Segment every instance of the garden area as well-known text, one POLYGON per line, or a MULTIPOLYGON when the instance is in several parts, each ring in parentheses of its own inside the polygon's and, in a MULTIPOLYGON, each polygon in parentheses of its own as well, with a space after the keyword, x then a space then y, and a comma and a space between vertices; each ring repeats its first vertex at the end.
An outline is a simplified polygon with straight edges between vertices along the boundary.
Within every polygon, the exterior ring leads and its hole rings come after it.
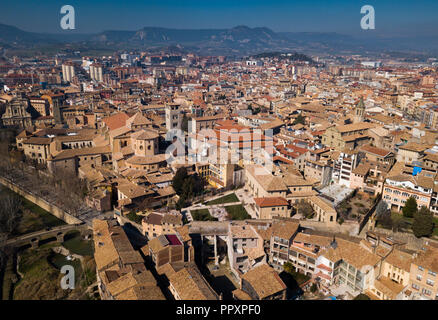
POLYGON ((396 231, 413 232, 416 237, 423 237, 438 236, 438 218, 436 217, 425 207, 418 208, 415 198, 409 198, 400 212, 391 211, 386 202, 382 201, 376 206, 376 216, 377 224, 375 226, 396 231))
POLYGON ((338 204, 336 208, 339 215, 339 219, 346 220, 355 220, 360 221, 362 218, 372 207, 374 205, 375 197, 363 192, 358 192, 355 190, 348 196, 338 204))
POLYGON ((125 216, 128 218, 128 219, 138 224, 141 224, 144 217, 145 216, 139 215, 133 211, 132 211, 130 212, 125 216))
POLYGON ((198 209, 196 210, 191 210, 191 213, 193 220, 198 221, 217 221, 218 219, 211 216, 208 209, 198 209))
POLYGON ((236 195, 234 194, 236 193, 232 193, 227 195, 204 203, 206 205, 212 205, 219 204, 232 203, 238 202, 240 201, 236 195))
POLYGON ((228 214, 230 220, 240 220, 251 219, 251 217, 247 212, 243 205, 239 204, 239 205, 226 206, 225 208, 228 214))

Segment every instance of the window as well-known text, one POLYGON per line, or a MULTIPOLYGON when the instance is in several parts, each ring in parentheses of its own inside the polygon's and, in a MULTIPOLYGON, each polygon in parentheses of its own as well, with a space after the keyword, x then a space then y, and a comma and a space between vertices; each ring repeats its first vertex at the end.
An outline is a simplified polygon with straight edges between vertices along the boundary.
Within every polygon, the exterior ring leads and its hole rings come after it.
POLYGON ((424 294, 428 296, 429 296, 433 293, 429 290, 425 289, 422 290, 423 294, 424 294))

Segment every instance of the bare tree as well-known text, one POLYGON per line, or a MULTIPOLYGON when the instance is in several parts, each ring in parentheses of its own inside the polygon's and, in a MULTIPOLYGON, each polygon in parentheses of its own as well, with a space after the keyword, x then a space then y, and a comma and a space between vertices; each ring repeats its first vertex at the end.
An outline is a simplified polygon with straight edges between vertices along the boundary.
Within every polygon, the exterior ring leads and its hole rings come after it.
POLYGON ((14 230, 18 224, 20 217, 21 200, 19 196, 14 194, 8 194, 0 198, 0 232, 1 232, 9 236, 14 230))

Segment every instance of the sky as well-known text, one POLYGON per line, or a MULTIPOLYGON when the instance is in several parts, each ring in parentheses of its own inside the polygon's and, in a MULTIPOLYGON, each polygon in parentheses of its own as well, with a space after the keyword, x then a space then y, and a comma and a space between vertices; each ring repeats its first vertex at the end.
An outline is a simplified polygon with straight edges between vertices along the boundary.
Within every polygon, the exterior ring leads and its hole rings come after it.
POLYGON ((12 25, 26 31, 53 33, 96 33, 106 30, 137 30, 147 26, 187 29, 220 28, 229 28, 239 25, 245 25, 251 27, 268 27, 274 31, 305 32, 335 32, 343 34, 373 34, 399 36, 424 34, 425 35, 438 35, 438 0, 432 0, 263 0, 112 0, 2 0, 0 7, 0 23, 12 25), (63 5, 72 5, 75 10, 76 30, 61 30, 60 23, 62 16, 60 10, 63 5), (375 10, 375 30, 364 31, 360 27, 360 21, 363 16, 360 12, 362 5, 372 5, 375 10))

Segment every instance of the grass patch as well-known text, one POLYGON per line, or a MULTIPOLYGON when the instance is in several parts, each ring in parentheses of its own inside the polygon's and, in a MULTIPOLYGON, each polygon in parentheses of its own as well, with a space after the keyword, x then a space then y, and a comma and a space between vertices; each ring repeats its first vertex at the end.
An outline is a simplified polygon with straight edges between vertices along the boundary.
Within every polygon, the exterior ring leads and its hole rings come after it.
POLYGON ((198 209, 196 210, 191 210, 191 214, 193 219, 196 221, 217 221, 218 219, 211 216, 208 209, 198 209))
POLYGON ((209 201, 205 204, 210 205, 221 204, 230 203, 239 202, 239 200, 235 193, 232 193, 225 196, 209 201))
POLYGON ((251 217, 247 212, 243 205, 231 205, 233 206, 229 206, 225 207, 226 210, 231 220, 240 220, 251 219, 251 217))
POLYGON ((14 286, 14 282, 17 280, 17 276, 14 269, 13 257, 9 256, 5 265, 4 270, 2 288, 2 300, 10 300, 12 297, 13 290, 14 286))
POLYGON ((136 214, 136 213, 132 211, 130 212, 125 216, 128 218, 128 219, 138 224, 141 224, 144 217, 136 214))
MULTIPOLYGON (((22 202, 21 207, 21 217, 18 225, 12 233, 12 237, 18 236, 29 233, 39 231, 47 227, 54 227, 59 226, 67 224, 66 223, 32 202, 17 194, 20 198, 22 202)), ((0 191, 0 195, 9 193, 13 194, 14 192, 7 188, 3 187, 0 191)))
POLYGON ((21 256, 19 267, 19 271, 23 274, 23 278, 19 282, 16 287, 14 293, 14 300, 41 300, 63 299, 67 298, 69 290, 63 290, 60 285, 62 274, 54 266, 49 263, 49 258, 51 253, 51 249, 44 249, 42 250, 25 250, 21 256))
POLYGON ((94 260, 90 257, 88 258, 92 265, 86 264, 87 272, 83 272, 80 260, 68 261, 65 256, 55 253, 49 248, 39 248, 37 249, 29 249, 22 252, 19 264, 19 271, 23 276, 16 286, 13 294, 14 300, 48 300, 71 299, 89 299, 88 295, 84 293, 89 281, 95 281, 91 275, 91 271, 94 265, 94 260), (61 280, 64 275, 59 271, 63 265, 72 265, 75 270, 75 289, 71 290, 65 290, 61 288, 61 280), (92 278, 87 282, 87 273, 92 278))

